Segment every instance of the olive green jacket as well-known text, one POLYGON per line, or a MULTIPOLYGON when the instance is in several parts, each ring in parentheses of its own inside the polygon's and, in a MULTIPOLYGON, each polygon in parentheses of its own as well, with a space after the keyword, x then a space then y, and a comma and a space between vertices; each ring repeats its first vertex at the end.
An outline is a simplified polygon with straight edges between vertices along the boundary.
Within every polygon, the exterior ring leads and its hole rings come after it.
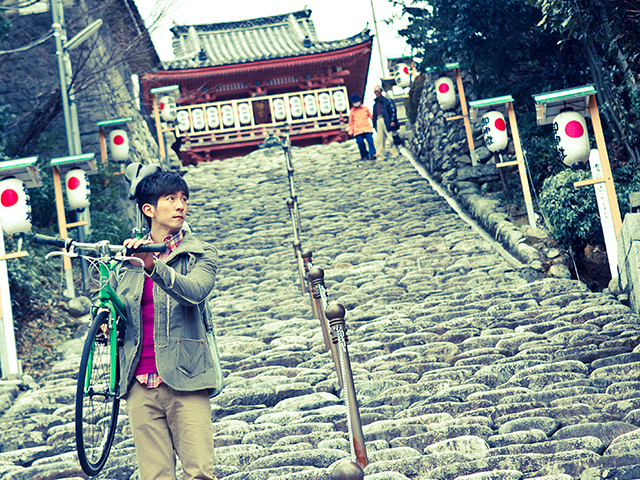
MULTIPOLYGON (((215 395, 216 376, 213 362, 219 360, 212 357, 207 340, 203 317, 208 296, 213 289, 217 270, 218 254, 216 248, 198 240, 191 234, 185 231, 185 236, 176 249, 163 261, 157 261, 153 270, 149 276, 154 283, 153 291, 154 305, 154 337, 156 364, 161 379, 174 390, 185 391, 209 390, 210 395, 215 395)), ((145 276, 144 268, 129 262, 124 264, 112 281, 114 289, 124 304, 129 319, 124 336, 123 346, 119 348, 120 370, 120 396, 125 398, 135 377, 135 371, 141 355, 141 301, 145 276)))

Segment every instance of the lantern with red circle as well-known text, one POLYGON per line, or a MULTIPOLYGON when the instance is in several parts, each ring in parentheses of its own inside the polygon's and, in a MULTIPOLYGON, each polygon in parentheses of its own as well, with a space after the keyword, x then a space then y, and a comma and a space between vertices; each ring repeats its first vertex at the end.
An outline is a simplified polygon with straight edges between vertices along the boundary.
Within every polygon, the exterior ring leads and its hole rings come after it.
POLYGON ((177 110, 176 101, 173 96, 168 95, 160 98, 159 103, 160 114, 162 119, 167 122, 172 122, 176 119, 177 115, 177 110))
POLYGON ((89 207, 90 203, 90 188, 87 174, 84 170, 77 168, 68 171, 65 176, 65 182, 68 204, 73 209, 81 209, 89 207))
POLYGON ((436 96, 441 108, 446 110, 451 108, 456 105, 456 95, 453 81, 448 77, 444 76, 436 80, 435 84, 436 92, 436 96))
POLYGON ((280 98, 275 98, 272 102, 272 106, 274 117, 277 121, 281 121, 286 119, 286 114, 285 103, 284 99, 280 98))
POLYGON ((494 152, 498 152, 505 149, 508 144, 508 138, 506 124, 503 114, 497 111, 490 111, 483 115, 481 120, 483 137, 485 144, 490 151, 494 152))
POLYGON ((586 122, 583 116, 579 112, 569 110, 559 113, 553 120, 553 129, 557 150, 561 160, 565 165, 570 166, 580 162, 584 163, 588 161, 590 152, 590 145, 588 135, 586 122))
POLYGON ((111 154, 113 159, 117 161, 126 161, 129 156, 129 143, 127 134, 125 130, 115 129, 110 132, 109 137, 110 148, 111 154))
POLYGON ((411 72, 410 67, 404 63, 400 63, 396 65, 394 78, 395 78, 396 85, 402 87, 406 87, 410 86, 411 80, 411 72))
POLYGON ((2 224, 2 230, 8 235, 12 235, 18 233, 28 233, 31 229, 31 220, 32 218, 30 200, 24 182, 17 178, 8 178, 0 181, 0 220, 2 224))

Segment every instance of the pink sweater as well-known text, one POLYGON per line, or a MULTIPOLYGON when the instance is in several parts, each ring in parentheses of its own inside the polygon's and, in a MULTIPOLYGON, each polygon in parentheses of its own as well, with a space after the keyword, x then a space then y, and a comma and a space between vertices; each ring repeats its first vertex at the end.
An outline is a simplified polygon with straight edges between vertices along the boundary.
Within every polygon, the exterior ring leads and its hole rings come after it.
POLYGON ((135 372, 135 376, 153 373, 157 373, 155 357, 154 338, 154 311, 153 290, 154 282, 146 276, 143 288, 143 292, 141 302, 141 312, 142 348, 140 360, 135 372))

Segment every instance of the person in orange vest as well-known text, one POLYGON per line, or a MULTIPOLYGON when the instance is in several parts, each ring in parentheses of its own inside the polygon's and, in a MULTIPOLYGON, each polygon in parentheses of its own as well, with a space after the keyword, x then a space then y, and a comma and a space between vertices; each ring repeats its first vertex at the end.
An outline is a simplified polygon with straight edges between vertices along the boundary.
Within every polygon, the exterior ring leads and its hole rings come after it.
POLYGON ((376 152, 373 140, 373 127, 371 122, 372 114, 368 107, 362 105, 362 98, 357 94, 352 94, 350 98, 352 103, 352 107, 350 111, 349 118, 348 132, 350 136, 355 136, 362 160, 375 160, 376 156, 376 152))

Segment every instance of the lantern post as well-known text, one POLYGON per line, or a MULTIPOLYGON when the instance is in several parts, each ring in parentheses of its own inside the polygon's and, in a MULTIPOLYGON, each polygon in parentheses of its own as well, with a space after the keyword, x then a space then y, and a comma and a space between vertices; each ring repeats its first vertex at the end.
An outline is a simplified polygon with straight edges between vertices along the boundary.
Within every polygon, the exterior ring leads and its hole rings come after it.
POLYGON ((496 163, 496 167, 501 168, 518 165, 518 167, 529 224, 531 228, 536 228, 536 216, 533 207, 532 199, 525 162, 520 139, 513 103, 514 100, 511 95, 497 97, 469 102, 470 112, 469 116, 471 121, 477 121, 489 112, 498 112, 501 114, 507 113, 516 156, 516 161, 496 163))
MULTIPOLYGON (((50 164, 53 170, 53 179, 59 230, 60 237, 64 239, 68 239, 68 228, 81 227, 88 223, 85 221, 79 221, 71 223, 67 223, 65 214, 64 201, 62 192, 61 175, 66 173, 74 169, 82 169, 88 175, 92 175, 98 173, 96 165, 94 152, 75 156, 56 158, 51 160, 50 164)), ((75 292, 71 267, 71 263, 69 257, 63 256, 63 268, 65 273, 66 285, 65 295, 70 298, 75 298, 75 292)))
POLYGON ((25 233, 31 228, 31 209, 26 192, 27 188, 41 187, 42 183, 39 173, 36 168, 37 156, 28 158, 0 162, 0 184, 6 180, 14 180, 23 191, 16 192, 13 188, 1 189, 0 195, 2 214, 6 214, 8 218, 1 218, 5 215, 0 215, 0 224, 2 228, 0 232, 0 366, 2 373, 2 377, 21 374, 21 365, 17 357, 12 308, 6 260, 24 257, 29 254, 25 251, 21 251, 22 238, 18 243, 18 252, 5 253, 4 234, 25 233), (25 225, 10 225, 9 219, 13 222, 18 221, 25 225), (23 207, 22 212, 12 212, 11 209, 23 207), (23 197, 24 202, 20 206, 19 197, 23 197), (20 219, 20 213, 27 218, 20 219))
POLYGON ((159 87, 151 89, 150 92, 153 96, 153 114, 155 121, 158 139, 158 144, 161 158, 161 162, 165 161, 165 167, 168 168, 169 162, 164 139, 164 133, 172 130, 172 127, 164 128, 162 126, 161 112, 167 120, 165 121, 173 121, 175 118, 175 108, 171 115, 167 116, 168 115, 161 111, 158 96, 160 95, 168 97, 173 100, 173 106, 175 107, 175 101, 177 96, 179 96, 179 85, 170 85, 172 86, 159 87))
POLYGON ((458 90, 458 94, 462 115, 446 117, 446 121, 451 121, 463 119, 468 144, 473 167, 477 165, 477 156, 475 149, 467 104, 462 79, 460 72, 460 64, 456 62, 457 63, 449 63, 439 67, 431 67, 426 69, 427 74, 428 73, 442 72, 443 76, 449 78, 455 82, 458 90))
MULTIPOLYGON (((107 165, 108 161, 107 144, 105 134, 105 128, 114 127, 119 127, 128 123, 132 120, 132 117, 128 117, 124 118, 121 118, 98 122, 97 125, 99 129, 99 137, 101 160, 103 165, 107 165)), ((125 159, 112 152, 112 158, 119 163, 123 162, 125 159)), ((126 143, 127 156, 128 154, 128 141, 125 137, 122 141, 126 143)), ((110 142, 116 140, 110 138, 110 142)), ((116 141, 115 144, 120 143, 116 141)), ((115 130, 111 133, 115 132, 115 130)))
POLYGON ((568 111, 576 112, 584 117, 591 117, 591 121, 597 148, 597 155, 587 148, 584 161, 590 160, 592 172, 595 178, 574 183, 574 187, 594 186, 600 204, 601 219, 610 269, 613 277, 617 275, 617 246, 616 239, 620 233, 622 221, 604 137, 600 120, 596 97, 596 89, 592 84, 580 87, 533 95, 536 106, 537 123, 541 125, 554 123, 554 119, 563 112, 568 111))

